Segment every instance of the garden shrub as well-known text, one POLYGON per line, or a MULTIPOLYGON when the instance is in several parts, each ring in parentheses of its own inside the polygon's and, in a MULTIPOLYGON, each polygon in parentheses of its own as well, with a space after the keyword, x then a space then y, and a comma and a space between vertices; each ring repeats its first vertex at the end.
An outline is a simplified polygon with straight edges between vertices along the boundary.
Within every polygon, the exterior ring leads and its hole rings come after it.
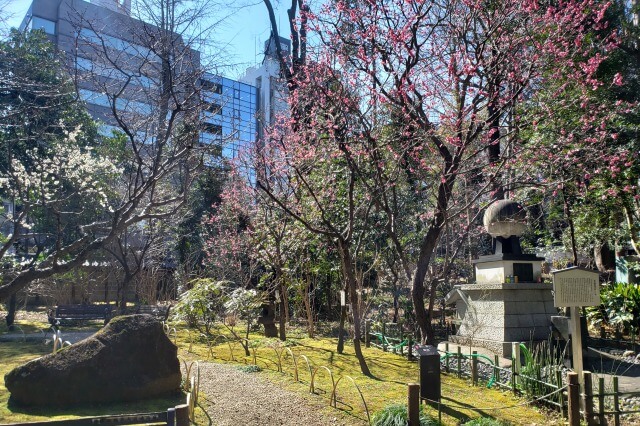
POLYGON ((632 328, 636 331, 640 325, 640 288, 637 284, 619 283, 614 283, 602 287, 601 292, 601 305, 596 307, 591 307, 587 308, 587 317, 594 326, 603 323, 607 323, 613 326, 620 326, 626 329, 632 328))
MULTIPOLYGON (((408 414, 406 405, 400 404, 393 404, 395 405, 390 405, 375 413, 373 418, 372 425, 375 426, 406 426, 408 423, 408 414)), ((423 412, 420 412, 420 426, 439 426, 440 424, 437 420, 423 412)))
POLYGON ((185 321, 188 327, 197 328, 201 331, 209 334, 211 328, 216 320, 224 311, 224 306, 228 299, 226 292, 226 288, 229 282, 223 281, 216 281, 209 279, 197 279, 192 282, 192 288, 181 295, 177 304, 173 310, 174 319, 185 321))
POLYGON ((254 373, 262 371, 262 369, 260 366, 256 365, 243 365, 245 366, 241 366, 237 367, 238 369, 239 370, 246 373, 254 373))

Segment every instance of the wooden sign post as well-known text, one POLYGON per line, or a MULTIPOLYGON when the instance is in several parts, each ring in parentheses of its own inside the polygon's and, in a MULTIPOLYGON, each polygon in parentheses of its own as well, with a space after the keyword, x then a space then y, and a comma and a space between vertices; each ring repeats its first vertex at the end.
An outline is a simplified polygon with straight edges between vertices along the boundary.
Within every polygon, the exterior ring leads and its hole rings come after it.
POLYGON ((600 295, 599 276, 598 272, 577 267, 569 268, 552 272, 553 276, 554 307, 570 307, 570 319, 569 317, 572 346, 572 358, 574 371, 582 378, 583 364, 582 354, 583 348, 582 338, 580 326, 580 308, 584 306, 596 306, 600 304, 600 295))

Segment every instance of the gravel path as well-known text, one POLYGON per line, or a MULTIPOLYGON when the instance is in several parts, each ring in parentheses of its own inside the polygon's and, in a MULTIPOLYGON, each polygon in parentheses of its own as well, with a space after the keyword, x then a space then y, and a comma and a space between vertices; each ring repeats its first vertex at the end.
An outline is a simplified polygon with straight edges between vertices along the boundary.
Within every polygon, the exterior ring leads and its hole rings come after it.
POLYGON ((295 426, 303 425, 324 426, 347 426, 364 424, 338 410, 327 408, 327 402, 312 395, 306 398, 278 386, 262 378, 257 373, 245 373, 232 366, 213 363, 200 363, 200 397, 206 399, 207 410, 212 425, 221 426, 231 425, 254 426, 272 425, 295 426))

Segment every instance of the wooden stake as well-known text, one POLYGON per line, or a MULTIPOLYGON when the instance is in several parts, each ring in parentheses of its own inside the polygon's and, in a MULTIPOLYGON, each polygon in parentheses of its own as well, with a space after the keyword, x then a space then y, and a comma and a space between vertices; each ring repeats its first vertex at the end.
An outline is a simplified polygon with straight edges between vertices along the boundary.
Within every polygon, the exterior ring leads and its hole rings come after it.
POLYGON ((580 426, 580 386, 579 381, 578 374, 574 372, 569 372, 567 377, 568 381, 568 420, 569 426, 580 426))
POLYGON ((420 426, 420 385, 416 383, 408 383, 408 426, 420 426))

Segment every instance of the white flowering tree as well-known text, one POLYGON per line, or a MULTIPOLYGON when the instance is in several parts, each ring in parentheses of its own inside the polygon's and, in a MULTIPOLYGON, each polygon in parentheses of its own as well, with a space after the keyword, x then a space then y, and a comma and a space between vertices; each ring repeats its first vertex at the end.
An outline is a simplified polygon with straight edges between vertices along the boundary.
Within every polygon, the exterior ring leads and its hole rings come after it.
MULTIPOLYGON (((192 182, 202 166, 202 156, 207 154, 198 144, 200 108, 197 68, 189 75, 180 73, 176 62, 184 58, 178 49, 187 49, 180 41, 171 46, 148 45, 162 61, 164 74, 147 100, 154 103, 151 114, 141 114, 134 109, 137 104, 110 92, 105 95, 118 131, 111 137, 99 137, 60 62, 44 34, 36 32, 25 34, 15 32, 11 41, 0 43, 0 145, 10 156, 0 156, 1 195, 9 207, 2 213, 6 231, 0 254, 6 259, 19 241, 37 243, 26 263, 17 267, 0 282, 0 300, 5 300, 34 281, 71 270, 81 265, 97 252, 113 244, 129 230, 182 215, 192 182)), ((106 49, 104 44, 94 43, 93 47, 106 49)))

